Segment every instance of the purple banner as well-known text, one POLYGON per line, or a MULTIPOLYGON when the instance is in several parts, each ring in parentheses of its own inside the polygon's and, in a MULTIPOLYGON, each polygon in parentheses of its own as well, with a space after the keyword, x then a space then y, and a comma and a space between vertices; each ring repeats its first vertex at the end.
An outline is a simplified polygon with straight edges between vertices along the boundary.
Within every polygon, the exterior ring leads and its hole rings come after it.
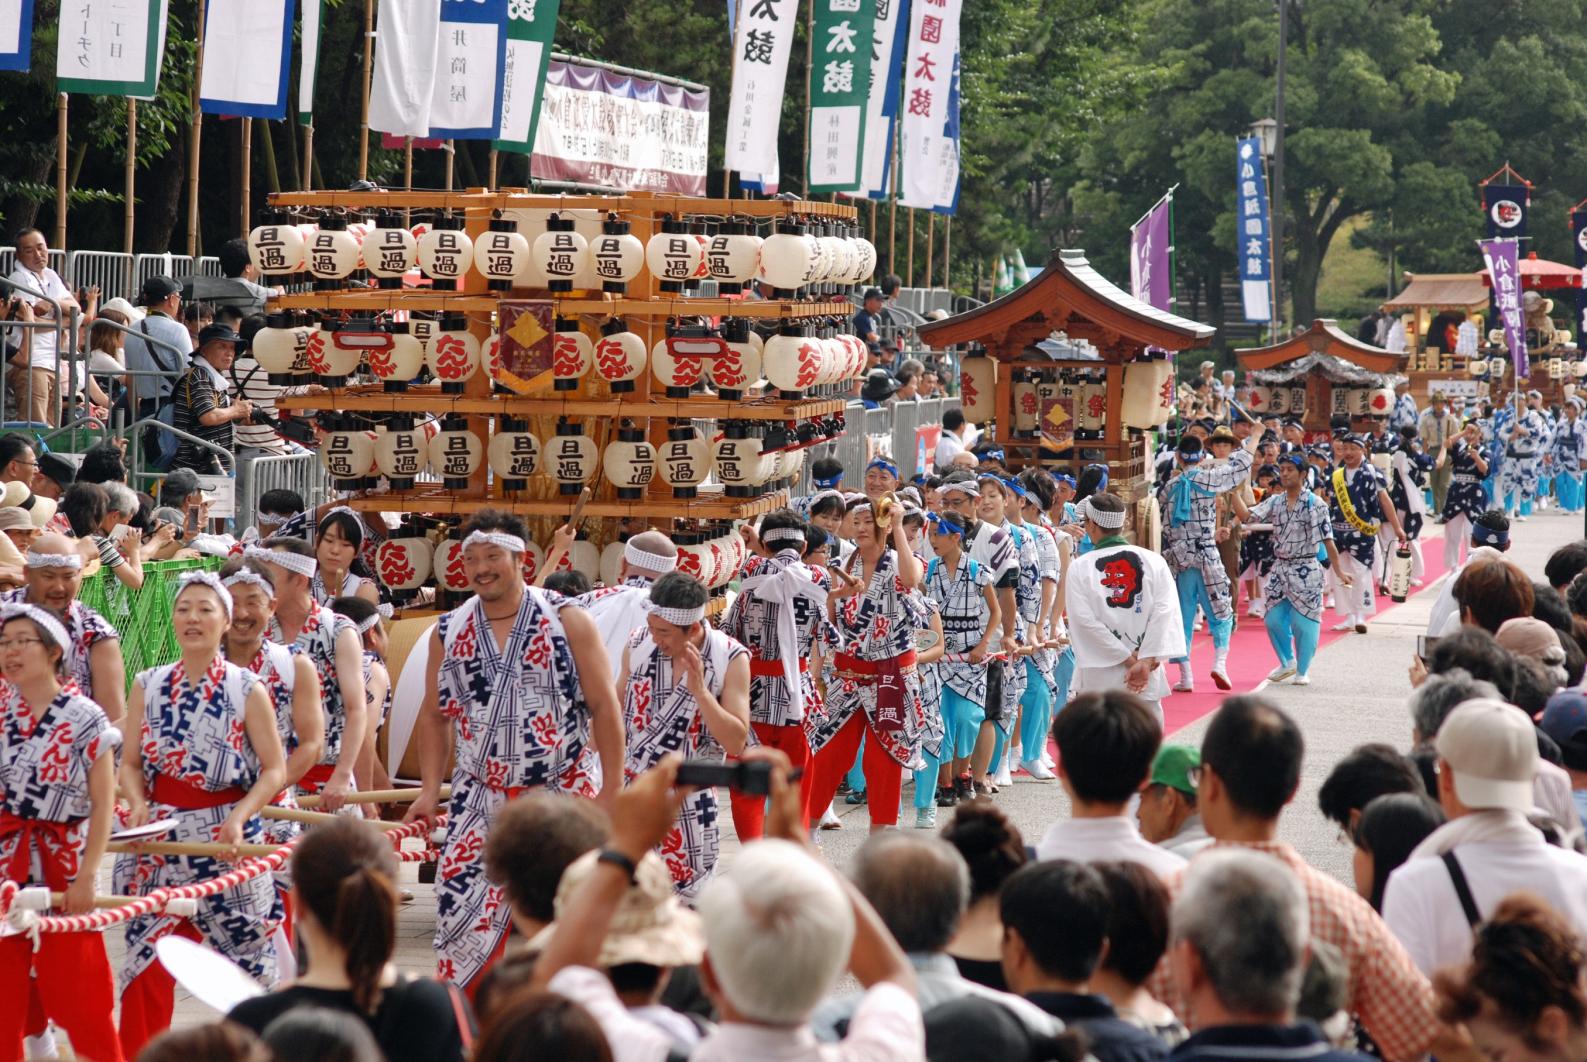
POLYGON ((1505 341, 1512 358, 1517 386, 1530 375, 1525 335, 1525 325, 1521 305, 1521 282, 1518 267, 1518 242, 1512 239, 1482 240, 1480 244, 1493 291, 1493 305, 1502 325, 1505 341))
POLYGON ((1131 229, 1131 294, 1162 311, 1170 310, 1172 301, 1172 291, 1170 261, 1171 243, 1171 199, 1165 196, 1131 229))

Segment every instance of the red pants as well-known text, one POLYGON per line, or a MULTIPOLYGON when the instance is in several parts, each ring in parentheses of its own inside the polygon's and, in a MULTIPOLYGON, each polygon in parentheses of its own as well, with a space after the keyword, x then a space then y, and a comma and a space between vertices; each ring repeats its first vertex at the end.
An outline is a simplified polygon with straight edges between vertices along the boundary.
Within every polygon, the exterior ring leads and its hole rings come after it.
POLYGON ((41 933, 39 951, 35 954, 28 936, 0 939, 0 1052, 16 1060, 23 1057, 22 1042, 34 994, 46 1015, 65 1031, 78 1058, 98 1062, 122 1062, 124 1056, 112 1019, 115 995, 114 981, 101 933, 41 933), (29 977, 36 970, 37 979, 29 977))
MULTIPOLYGON (((751 728, 762 746, 780 750, 787 755, 794 770, 806 769, 810 758, 810 750, 801 724, 782 726, 752 722, 751 728)), ((731 810, 737 836, 742 841, 757 839, 763 836, 766 798, 747 795, 732 789, 730 793, 731 810)), ((808 794, 807 783, 802 777, 800 784, 800 820, 808 825, 809 813, 805 800, 808 794)))
POLYGON ((485 977, 494 966, 503 958, 509 941, 515 935, 511 927, 500 939, 487 960, 473 979, 465 986, 461 986, 471 1005, 474 1003, 477 992, 485 977))
MULTIPOLYGON (((174 979, 156 958, 124 990, 121 997, 121 1043, 129 1057, 135 1057, 149 1041, 166 1030, 170 1025, 174 1007, 174 979)), ((180 921, 171 934, 202 943, 203 938, 199 931, 187 921, 180 921)))
POLYGON ((814 755, 812 766, 804 775, 806 786, 802 792, 807 828, 811 814, 825 810, 834 797, 840 781, 853 765, 861 739, 865 736, 862 770, 867 783, 867 800, 872 826, 892 826, 897 824, 902 783, 902 767, 886 753, 872 729, 862 708, 814 755))

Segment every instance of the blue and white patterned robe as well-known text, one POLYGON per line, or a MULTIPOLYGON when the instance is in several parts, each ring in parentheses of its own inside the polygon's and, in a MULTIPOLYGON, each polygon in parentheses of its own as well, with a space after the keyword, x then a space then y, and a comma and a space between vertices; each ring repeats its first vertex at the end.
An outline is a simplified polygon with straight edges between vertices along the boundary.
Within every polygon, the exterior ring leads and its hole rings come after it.
POLYGON ((1270 523, 1274 528, 1268 535, 1272 543, 1273 559, 1267 573, 1265 588, 1270 608, 1285 600, 1307 618, 1317 622, 1322 614, 1323 572, 1317 555, 1324 542, 1334 538, 1328 506, 1312 493, 1302 490, 1295 505, 1291 506, 1285 491, 1274 491, 1250 511, 1250 523, 1270 523))

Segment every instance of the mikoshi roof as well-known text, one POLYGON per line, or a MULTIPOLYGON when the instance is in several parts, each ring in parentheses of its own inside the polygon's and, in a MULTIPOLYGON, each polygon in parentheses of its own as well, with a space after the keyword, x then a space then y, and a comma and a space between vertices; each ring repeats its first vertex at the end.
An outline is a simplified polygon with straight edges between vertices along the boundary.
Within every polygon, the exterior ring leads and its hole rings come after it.
MULTIPOLYGON (((1406 354, 1392 352, 1358 340, 1339 329, 1336 320, 1316 319, 1309 328, 1278 343, 1263 347, 1243 349, 1236 352, 1240 364, 1249 371, 1274 370, 1283 365, 1285 379, 1320 368, 1328 376, 1332 360, 1359 368, 1369 374, 1383 374, 1398 372, 1408 359, 1406 354), (1294 367, 1304 359, 1307 368, 1294 367)), ((1332 367, 1332 372, 1341 373, 1343 369, 1332 367)))

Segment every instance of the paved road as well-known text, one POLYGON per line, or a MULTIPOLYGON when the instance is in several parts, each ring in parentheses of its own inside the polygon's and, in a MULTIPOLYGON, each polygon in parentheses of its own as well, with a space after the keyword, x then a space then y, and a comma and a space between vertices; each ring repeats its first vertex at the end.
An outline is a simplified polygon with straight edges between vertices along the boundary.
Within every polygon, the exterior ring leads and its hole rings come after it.
MULTIPOLYGON (((1322 649, 1313 665, 1310 687, 1274 686, 1264 692, 1298 719, 1305 733, 1307 752, 1300 792, 1284 818, 1280 835, 1315 865, 1349 882, 1351 850, 1338 840, 1337 831, 1318 811, 1315 796, 1331 765, 1357 744, 1379 740, 1403 748, 1409 746, 1410 728, 1404 701, 1410 690, 1407 673, 1417 634, 1422 633, 1439 585, 1433 583, 1371 625, 1368 635, 1347 635, 1322 649)), ((416 883, 414 863, 403 864, 402 878, 416 898, 403 908, 399 925, 397 962, 405 969, 422 974, 434 972, 431 945, 435 908, 431 888, 416 883)), ((996 797, 1032 844, 1051 822, 1068 814, 1068 802, 1058 784, 1026 780, 996 797)), ((1547 512, 1516 526, 1513 559, 1538 580, 1543 566, 1553 549, 1581 535, 1581 519, 1547 512)), ((866 809, 838 804, 844 828, 821 833, 823 852, 836 866, 844 867, 869 830, 866 809)), ((180 992, 175 1024, 183 1025, 212 1020, 211 1011, 180 992)), ((1174 735, 1171 740, 1198 745, 1209 719, 1205 718, 1174 735)), ((738 846, 729 815, 723 813, 723 853, 728 859, 738 846)), ((120 934, 107 936, 113 965, 120 962, 120 934)))

